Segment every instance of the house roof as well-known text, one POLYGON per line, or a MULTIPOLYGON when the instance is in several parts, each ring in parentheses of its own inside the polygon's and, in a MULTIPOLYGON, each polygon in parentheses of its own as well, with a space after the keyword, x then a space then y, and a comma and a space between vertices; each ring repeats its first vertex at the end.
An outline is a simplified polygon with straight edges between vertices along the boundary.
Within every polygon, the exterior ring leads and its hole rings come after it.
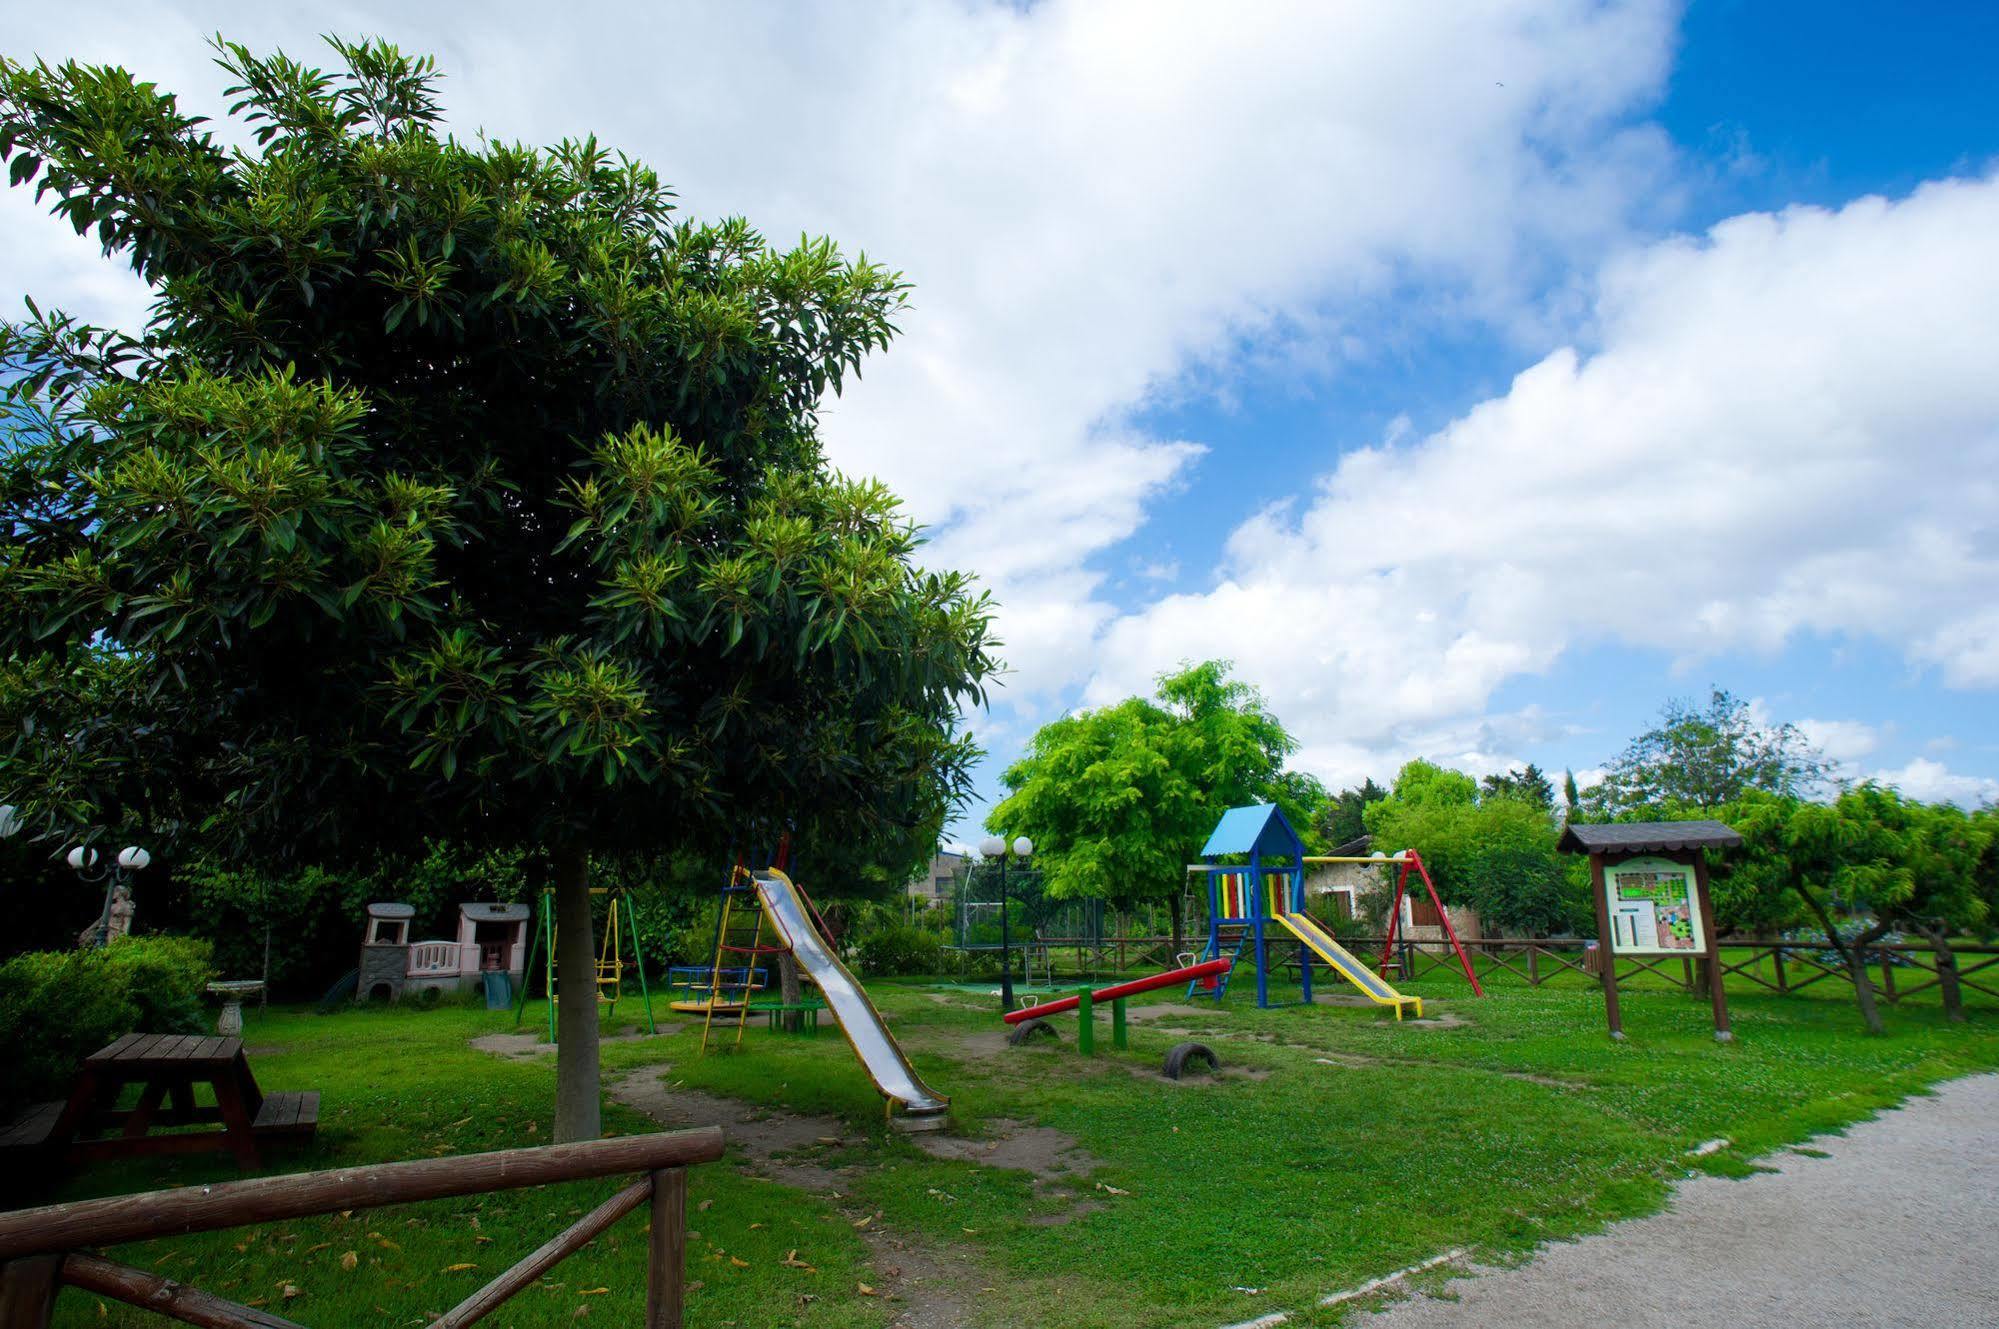
POLYGON ((1703 848, 1732 848, 1743 844, 1742 835, 1723 823, 1712 820, 1594 824, 1571 824, 1565 828, 1556 848, 1563 852, 1593 854, 1601 853, 1630 854, 1703 848))
POLYGON ((485 902, 467 902, 460 906, 463 915, 477 921, 520 921, 530 918, 529 905, 485 902))
POLYGON ((1229 854, 1303 855, 1303 844, 1276 804, 1262 804, 1230 809, 1224 813, 1201 851, 1203 858, 1229 854))

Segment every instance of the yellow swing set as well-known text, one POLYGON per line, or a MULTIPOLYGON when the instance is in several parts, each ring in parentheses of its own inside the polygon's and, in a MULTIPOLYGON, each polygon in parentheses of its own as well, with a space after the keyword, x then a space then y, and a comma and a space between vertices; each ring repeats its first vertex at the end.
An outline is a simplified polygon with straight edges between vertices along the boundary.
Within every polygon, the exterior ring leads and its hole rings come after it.
MULTIPOLYGON (((631 945, 630 960, 638 976, 648 1033, 656 1033, 636 918, 630 898, 621 888, 591 888, 590 895, 609 897, 600 947, 594 965, 594 986, 599 1009, 612 1014, 621 997, 625 964, 625 932, 629 930, 631 945)), ((533 950, 543 952, 544 991, 548 1001, 549 1042, 556 1042, 556 1011, 560 996, 557 985, 556 961, 557 925, 552 889, 544 888, 539 899, 527 971, 533 973, 533 950)), ((523 981, 520 1001, 516 1008, 516 1027, 521 1022, 531 985, 523 981)))

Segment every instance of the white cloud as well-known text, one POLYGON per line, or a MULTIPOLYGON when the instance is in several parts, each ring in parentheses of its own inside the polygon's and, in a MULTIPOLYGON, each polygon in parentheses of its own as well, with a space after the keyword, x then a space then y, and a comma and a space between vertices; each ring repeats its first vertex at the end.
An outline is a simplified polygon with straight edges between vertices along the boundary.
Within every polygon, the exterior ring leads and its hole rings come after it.
POLYGON ((21 297, 33 296, 45 311, 57 307, 84 321, 134 330, 142 328, 151 293, 129 268, 105 261, 100 244, 41 214, 28 188, 0 189, 0 319, 11 322, 28 316, 21 297))
POLYGON ((1112 625, 1090 696, 1115 696, 1218 624, 1263 648, 1236 655, 1311 746, 1337 739, 1373 752, 1404 748, 1409 735, 1477 718, 1502 681, 1547 669, 1570 646, 1611 641, 1684 654, 1776 649, 1798 632, 1881 637, 1959 686, 1999 684, 1999 613, 1989 606, 1999 567, 1999 236, 1999 178, 1938 182, 1897 203, 1868 197, 1836 212, 1807 208, 1737 217, 1703 235, 1659 242, 1610 265, 1598 283, 1595 354, 1562 348, 1519 375, 1509 390, 1426 439, 1347 454, 1303 510, 1272 509, 1234 531, 1220 582, 1208 593, 1172 595, 1112 625))
POLYGON ((1999 801, 1999 780, 1954 772, 1932 758, 1918 757, 1899 769, 1876 771, 1870 777, 1879 783, 1897 788, 1908 797, 1927 802, 1951 802, 1968 808, 1999 801))
MULTIPOLYGON (((1149 0, 1049 0, 1038 5, 862 2, 798 6, 599 4, 566 10, 503 1, 464 11, 369 2, 335 6, 174 4, 107 10, 46 6, 11 15, 5 50, 117 60, 219 112, 219 83, 200 38, 214 30, 319 60, 318 32, 373 33, 440 55, 454 126, 536 141, 591 132, 654 163, 697 213, 744 212, 776 237, 821 230, 904 269, 918 285, 903 339, 825 419, 836 463, 886 478, 938 532, 931 558, 977 569, 999 593, 1016 697, 1051 694, 1088 673, 1110 608, 1093 560, 1142 524, 1147 501, 1180 480, 1201 454, 1197 441, 1149 437, 1128 425, 1133 407, 1183 390, 1188 369, 1215 391, 1246 353, 1324 371, 1358 353, 1347 310, 1416 286, 1449 294, 1428 316, 1528 326, 1532 295, 1559 265, 1600 252, 1623 232, 1628 210, 1659 208, 1667 150, 1657 130, 1629 122, 1662 88, 1677 8, 1667 0, 1480 0, 1441 22, 1418 6, 1308 2, 1243 6, 1149 0)), ((30 257, 5 275, 58 302, 79 297, 80 278, 30 257)), ((43 236, 12 211, 0 216, 0 244, 43 252, 43 236)))
POLYGON ((1883 735, 1879 727, 1857 720, 1836 720, 1806 719, 1797 722, 1797 727, 1808 742, 1822 751, 1826 757, 1844 766, 1850 766, 1875 752, 1881 746, 1883 735))

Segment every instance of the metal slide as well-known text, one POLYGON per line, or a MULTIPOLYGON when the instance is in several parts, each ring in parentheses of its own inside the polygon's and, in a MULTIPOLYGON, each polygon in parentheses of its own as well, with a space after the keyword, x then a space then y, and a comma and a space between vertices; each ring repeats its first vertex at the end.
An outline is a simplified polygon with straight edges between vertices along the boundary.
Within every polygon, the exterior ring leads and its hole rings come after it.
POLYGON ((803 972, 817 984, 826 1002, 878 1090, 887 1098, 901 1103, 911 1116, 940 1114, 948 1108, 948 1099, 931 1091, 918 1076, 862 988, 823 940, 792 882, 785 873, 774 868, 753 874, 763 908, 803 972))
POLYGON ((1420 998, 1404 996, 1360 960, 1345 949, 1310 917, 1303 914, 1277 914, 1274 918, 1338 973, 1368 996, 1375 1004, 1393 1006, 1398 1020, 1402 1017, 1404 1006, 1412 1006, 1416 1017, 1421 1017, 1422 1009, 1420 998))

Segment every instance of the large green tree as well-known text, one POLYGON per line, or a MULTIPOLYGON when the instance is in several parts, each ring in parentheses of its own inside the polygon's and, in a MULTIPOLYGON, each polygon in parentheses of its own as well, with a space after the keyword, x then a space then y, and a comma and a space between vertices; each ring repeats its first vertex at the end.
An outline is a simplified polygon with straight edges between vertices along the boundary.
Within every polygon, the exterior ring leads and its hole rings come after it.
POLYGON ((988 815, 988 829, 1033 838, 1047 892, 1057 897, 1168 901, 1177 948, 1183 932, 1182 903, 1186 867, 1228 807, 1275 801, 1302 834, 1311 834, 1327 795, 1316 779, 1283 766, 1297 745, 1252 685, 1231 677, 1227 661, 1206 661, 1159 677, 1155 698, 1138 698, 1062 717, 1038 729, 1025 755, 1001 776, 1009 795, 988 815))
MULTIPOLYGON (((0 62, 0 151, 11 177, 149 283, 157 300, 145 335, 133 339, 37 310, 4 333, 7 439, 0 501, 0 633, 12 734, 4 795, 51 841, 140 818, 157 834, 198 829, 210 853, 327 862, 433 836, 534 851, 556 885, 563 989, 591 992, 590 855, 770 843, 780 830, 897 860, 927 850, 973 756, 954 719, 991 672, 988 606, 961 575, 916 568, 917 533, 882 486, 829 472, 816 434, 818 404, 889 340, 907 288, 898 275, 819 239, 774 249, 744 220, 685 220, 652 170, 585 140, 543 149, 445 134, 433 65, 381 43, 334 43, 337 68, 219 46, 245 148, 227 148, 169 95, 117 68, 0 62)), ((562 1003, 557 1138, 595 1135, 599 1119, 595 1002, 562 1003)))
POLYGON ((1835 768, 1794 724, 1763 722, 1746 702, 1723 689, 1713 687, 1704 707, 1684 699, 1672 699, 1663 707, 1658 725, 1635 738, 1609 766, 1603 779, 1582 797, 1590 815, 1601 819, 1657 817, 1678 808, 1700 816, 1712 816, 1719 808, 1751 791, 1801 798, 1818 792, 1835 775, 1835 768))

